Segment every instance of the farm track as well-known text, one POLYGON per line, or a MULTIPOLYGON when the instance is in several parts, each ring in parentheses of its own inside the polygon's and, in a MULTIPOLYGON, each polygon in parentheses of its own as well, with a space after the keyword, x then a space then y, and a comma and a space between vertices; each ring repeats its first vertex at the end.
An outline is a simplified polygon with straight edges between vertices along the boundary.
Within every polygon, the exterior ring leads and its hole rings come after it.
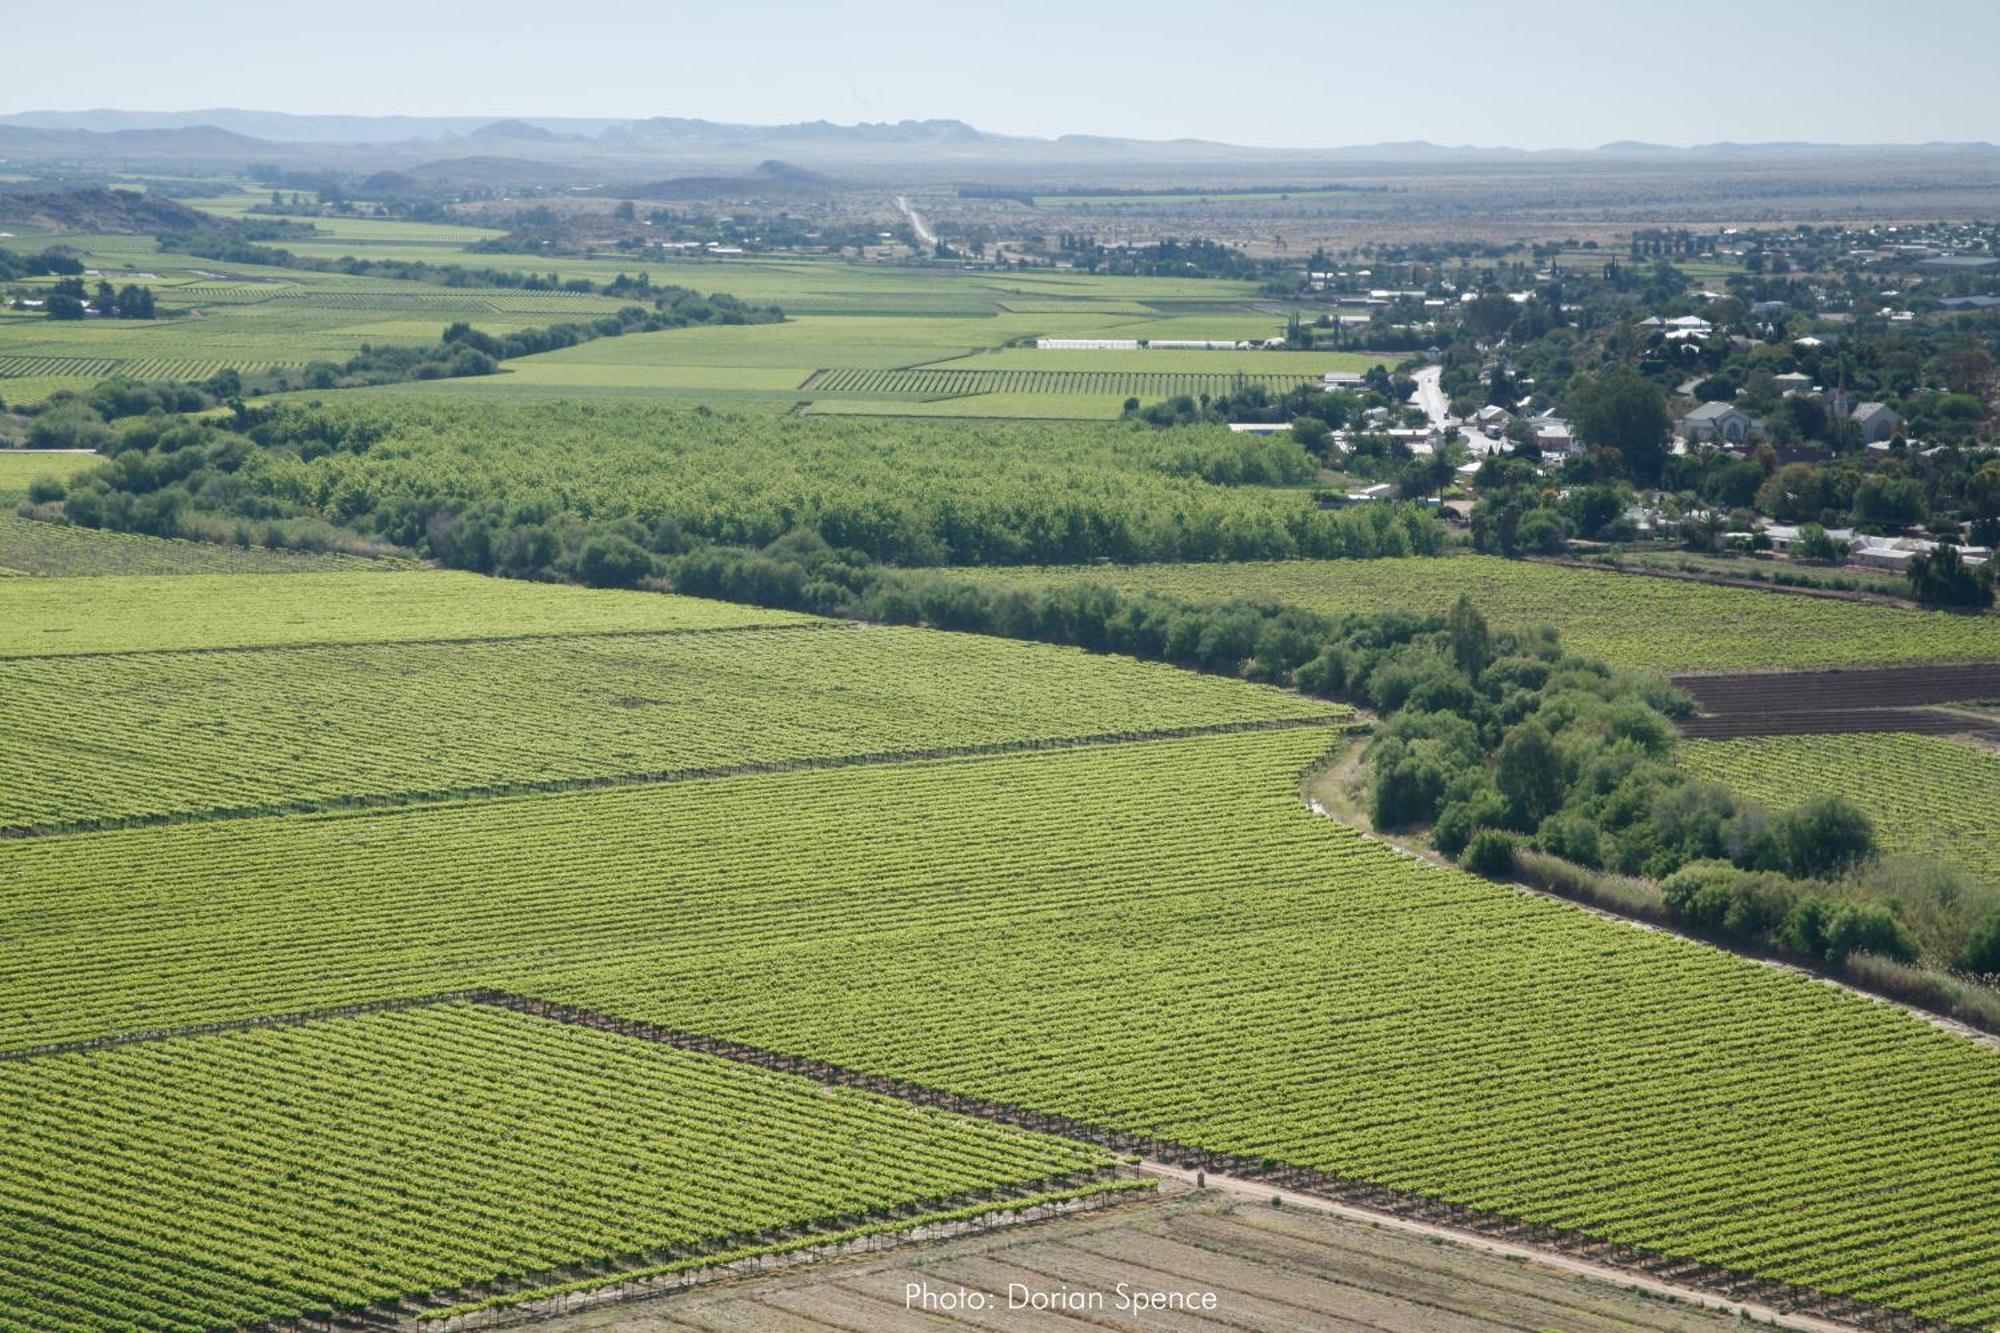
POLYGON ((120 829, 234 821, 300 814, 328 814, 366 810, 389 810, 535 795, 578 793, 627 787, 673 784, 806 771, 891 765, 1188 739, 1199 737, 1338 725, 1340 719, 1304 717, 1211 723, 1146 731, 1102 733, 1071 737, 1034 738, 970 745, 806 757, 703 767, 350 796, 0 827, 0 839, 37 838, 120 829))
POLYGON ((2000 726, 1934 705, 2000 697, 2000 661, 1915 666, 1677 676, 1672 683, 1696 697, 1699 713, 1681 722, 1681 734, 1701 740, 1771 735, 1844 734, 1864 732, 1897 732, 1925 735, 1975 734, 2000 740, 2000 726))

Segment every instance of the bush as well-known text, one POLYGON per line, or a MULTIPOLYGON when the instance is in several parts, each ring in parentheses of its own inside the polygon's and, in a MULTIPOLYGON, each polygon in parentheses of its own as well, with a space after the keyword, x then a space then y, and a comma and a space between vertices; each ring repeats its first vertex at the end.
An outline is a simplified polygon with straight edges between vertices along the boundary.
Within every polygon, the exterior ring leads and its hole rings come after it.
POLYGON ((2000 975, 2000 910, 1995 910, 1973 928, 1956 962, 1963 971, 1982 976, 2000 975))
POLYGON ((1676 919, 1693 929, 1743 943, 1763 943, 1786 922, 1798 901, 1798 886, 1779 874, 1746 872, 1723 861, 1697 861, 1669 876, 1662 887, 1665 904, 1676 919))
POLYGON ((577 577, 584 583, 594 587, 631 588, 652 573, 652 558, 641 546, 621 535, 612 533, 589 538, 581 548, 577 561, 577 577))
POLYGON ((1852 953, 1863 952, 1904 963, 1914 963, 1920 951, 1913 936, 1885 903, 1843 903, 1832 914, 1827 924, 1824 955, 1830 962, 1841 963, 1852 953))
POLYGON ((30 483, 27 492, 27 497, 30 503, 39 505, 63 500, 67 489, 63 481, 51 476, 35 477, 30 483))
POLYGON ((1874 853, 1873 821, 1853 802, 1837 794, 1817 798, 1779 815, 1772 823, 1771 831, 1782 869, 1799 878, 1818 878, 1834 875, 1874 853))
POLYGON ((1517 843, 1513 836, 1496 829, 1482 829, 1472 837, 1465 849, 1462 864, 1474 873, 1490 878, 1498 879, 1510 877, 1514 872, 1517 843))
POLYGON ((1587 868, 1598 869, 1605 863, 1601 833, 1595 822, 1580 813, 1566 812, 1557 814, 1545 820, 1537 831, 1535 842, 1539 849, 1587 868))
POLYGON ((1476 774, 1477 782, 1456 781, 1437 816, 1432 832, 1433 844, 1445 855, 1457 858, 1479 831, 1500 825, 1507 817, 1507 801, 1481 771, 1476 774))
POLYGON ((1523 514, 1516 530, 1515 543, 1517 549, 1542 554, 1557 554, 1564 550, 1568 536, 1567 525, 1561 513, 1557 509, 1543 507, 1530 510, 1523 514))

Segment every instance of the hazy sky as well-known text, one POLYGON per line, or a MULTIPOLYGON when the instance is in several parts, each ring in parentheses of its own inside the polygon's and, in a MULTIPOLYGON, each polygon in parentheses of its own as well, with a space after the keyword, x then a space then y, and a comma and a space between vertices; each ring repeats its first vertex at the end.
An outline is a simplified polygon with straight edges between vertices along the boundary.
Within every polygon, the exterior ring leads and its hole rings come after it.
POLYGON ((1672 142, 1796 139, 1850 142, 2000 139, 2000 3, 1995 0, 1407 0, 1032 0, 977 4, 795 0, 481 0, 307 0, 77 0, 12 7, 0 110, 230 106, 299 112, 697 117, 750 122, 953 117, 996 132, 1047 135, 1073 132, 1319 147, 1403 139, 1531 147, 1586 146, 1620 138, 1672 142))

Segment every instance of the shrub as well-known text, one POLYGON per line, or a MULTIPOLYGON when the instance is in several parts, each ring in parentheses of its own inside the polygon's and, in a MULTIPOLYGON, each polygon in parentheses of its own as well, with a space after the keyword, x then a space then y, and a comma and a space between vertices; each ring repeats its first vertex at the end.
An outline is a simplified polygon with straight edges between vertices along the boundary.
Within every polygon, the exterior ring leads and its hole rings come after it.
POLYGON ((27 497, 30 503, 39 505, 62 500, 66 493, 66 486, 60 479, 49 476, 35 477, 30 483, 27 492, 27 497))
POLYGON ((1963 970, 1978 975, 2000 975, 2000 910, 1995 910, 1974 927, 1962 949, 1956 964, 1963 970))
POLYGON ((1838 873, 1874 853, 1874 833, 1871 819, 1857 804, 1837 794, 1816 798, 1779 815, 1770 826, 1777 854, 1785 871, 1797 877, 1825 877, 1838 873))
POLYGON ((1482 829, 1472 837, 1465 849, 1462 863, 1468 870, 1486 877, 1497 879, 1512 876, 1514 869, 1517 844, 1513 836, 1497 829, 1482 829))
POLYGON ((1830 962, 1841 963, 1850 953, 1863 952, 1904 963, 1914 963, 1920 951, 1913 936, 1885 903, 1845 903, 1836 908, 1827 923, 1824 955, 1830 962))
POLYGON ((1439 812, 1432 831, 1433 844, 1447 856, 1458 857, 1477 832, 1500 825, 1506 818, 1507 802, 1481 771, 1470 775, 1478 780, 1455 782, 1439 812))

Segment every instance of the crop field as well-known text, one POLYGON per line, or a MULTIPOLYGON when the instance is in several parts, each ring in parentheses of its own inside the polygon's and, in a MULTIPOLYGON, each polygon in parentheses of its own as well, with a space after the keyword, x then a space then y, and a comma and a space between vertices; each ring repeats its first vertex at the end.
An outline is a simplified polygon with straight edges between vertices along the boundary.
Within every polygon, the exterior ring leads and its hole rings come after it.
POLYGON ((1319 384, 1319 375, 1015 369, 917 369, 897 370, 830 370, 814 374, 801 388, 814 393, 835 392, 871 395, 916 395, 935 398, 974 395, 1095 395, 1111 400, 1133 395, 1149 401, 1181 394, 1222 394, 1249 382, 1260 384, 1278 395, 1302 384, 1319 384))
POLYGON ((918 1110, 895 1101, 755 1071, 726 1061, 475 1005, 456 1004, 124 1046, 113 1050, 0 1064, 0 1328, 207 1330, 370 1306, 518 1274, 568 1271, 579 1259, 634 1260, 808 1224, 937 1208, 975 1191, 1072 1182, 1108 1165, 1107 1156, 1072 1144, 918 1110))
POLYGON ((1679 761, 1686 769, 1776 807, 1794 804, 1809 796, 1839 794, 1859 803, 1874 822, 1879 842, 1889 850, 1926 856, 1960 868, 1988 884, 2000 887, 2000 751, 1934 737, 1891 734, 1816 735, 1687 742, 1678 751, 1679 761))
POLYGON ((804 629, 164 654, 126 653, 79 659, 1 659, 0 833, 89 822, 425 797, 569 783, 694 775, 707 770, 1146 735, 1169 731, 1337 720, 1346 711, 1282 692, 1046 645, 899 629, 835 631, 804 629))
POLYGON ((8 497, 0 493, 0 574, 48 576, 146 575, 331 572, 398 568, 398 562, 252 546, 232 546, 161 538, 38 521, 19 516, 7 508, 8 497))
POLYGON ((368 567, 356 572, 284 574, 192 574, 170 577, 13 579, 0 586, 0 659, 58 655, 377 642, 477 640, 598 633, 642 633, 824 623, 805 616, 690 598, 497 580, 445 571, 380 573, 368 567))
POLYGON ((1412 559, 1355 562, 1292 561, 1255 563, 977 571, 971 576, 1013 582, 1097 581, 1130 591, 1151 590, 1199 602, 1244 599, 1285 602, 1330 615, 1383 610, 1393 606, 1442 613, 1464 594, 1503 626, 1553 625, 1569 645, 1614 664, 1673 672, 1935 661, 2000 659, 2000 616, 1964 616, 1652 578, 1482 556, 1412 559))
MULTIPOLYGON (((281 247, 308 259, 354 257, 521 269, 599 281, 644 269, 657 285, 676 284, 782 306, 793 319, 780 325, 703 327, 599 342, 509 362, 498 375, 426 385, 426 392, 474 395, 664 396, 724 404, 787 408, 801 402, 875 414, 1098 419, 1116 415, 1124 399, 1218 390, 1238 371, 1278 388, 1305 381, 1329 369, 1365 368, 1384 358, 1351 353, 1152 353, 1144 365, 1115 356, 1083 363, 1006 346, 1039 335, 1261 339, 1283 332, 1284 310, 1260 305, 1250 283, 893 266, 811 258, 673 259, 574 259, 468 253, 465 246, 499 233, 465 225, 330 218, 314 221, 325 239, 286 240, 281 247), (1003 382, 986 377, 910 388, 851 390, 818 383, 821 372, 860 369, 901 371, 926 380, 939 362, 947 373, 1020 370, 1119 373, 1119 380, 1034 375, 1003 382), (958 365, 974 353, 1002 359, 958 365)), ((0 393, 24 403, 115 376, 200 381, 224 369, 261 372, 353 357, 366 344, 431 342, 457 318, 493 333, 608 314, 632 302, 573 292, 447 287, 383 278, 202 260, 160 251, 151 237, 61 236, 112 282, 139 281, 154 288, 167 318, 155 321, 0 320, 0 393)), ((243 216, 249 195, 210 200, 222 216, 243 216)))
MULTIPOLYGON (((1406 858, 1302 808, 1295 776, 1327 746, 1326 729, 1310 728, 794 773, 371 812, 9 840, 0 850, 0 1048, 493 986, 1227 1152, 1264 1156, 1942 1318, 1999 1319, 2000 1054, 1806 978, 1406 858)), ((439 1253, 478 1245, 495 1221, 414 1230, 439 1253)))

